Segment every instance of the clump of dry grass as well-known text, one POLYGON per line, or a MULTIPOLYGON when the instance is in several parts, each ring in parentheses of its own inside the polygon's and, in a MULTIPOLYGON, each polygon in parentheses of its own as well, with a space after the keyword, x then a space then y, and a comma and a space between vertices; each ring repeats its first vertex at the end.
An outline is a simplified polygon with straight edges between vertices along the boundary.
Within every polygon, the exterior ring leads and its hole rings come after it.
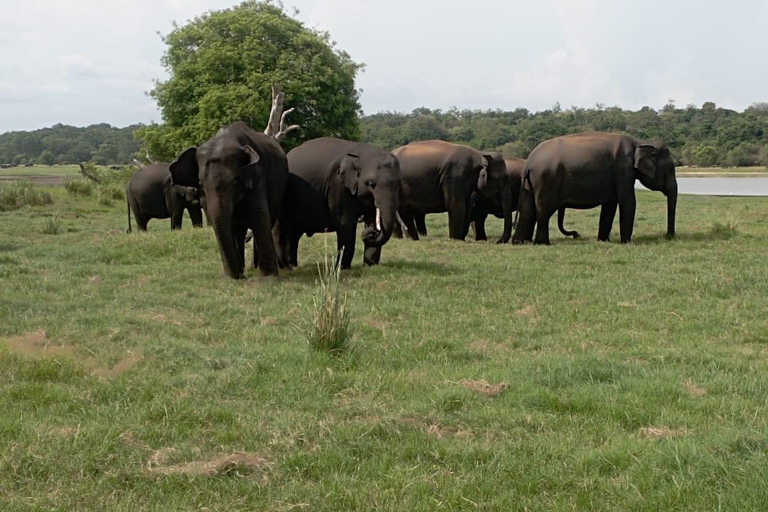
POLYGON ((333 263, 326 257, 322 264, 318 264, 318 282, 311 313, 298 327, 299 331, 305 336, 311 349, 336 355, 350 351, 353 347, 353 330, 350 324, 350 315, 346 305, 346 294, 342 291, 341 280, 341 271, 339 262, 333 263))

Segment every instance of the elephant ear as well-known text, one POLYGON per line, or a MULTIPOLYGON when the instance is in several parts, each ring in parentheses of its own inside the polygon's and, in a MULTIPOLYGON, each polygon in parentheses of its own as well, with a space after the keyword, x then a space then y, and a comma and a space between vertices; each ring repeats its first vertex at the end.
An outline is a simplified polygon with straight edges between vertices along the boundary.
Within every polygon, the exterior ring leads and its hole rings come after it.
POLYGON ((492 160, 492 156, 485 153, 482 157, 483 162, 478 177, 477 188, 481 191, 485 189, 488 183, 488 171, 491 165, 492 160))
POLYGON ((358 189, 358 181, 360 173, 360 170, 358 166, 358 155, 351 153, 347 153, 341 161, 337 172, 345 188, 353 195, 357 195, 358 189))
POLYGON ((634 167, 643 175, 652 180, 656 178, 657 164, 657 152, 655 146, 645 144, 637 147, 635 151, 635 160, 634 167))
POLYGON ((174 185, 197 187, 199 186, 199 171, 196 153, 198 148, 194 147, 190 147, 175 159, 170 165, 171 178, 174 185))
POLYGON ((237 174, 239 180, 244 185, 246 189, 253 189, 253 183, 256 173, 256 165, 259 161, 260 157, 256 151, 249 145, 243 145, 242 149, 244 156, 245 165, 238 169, 237 174))

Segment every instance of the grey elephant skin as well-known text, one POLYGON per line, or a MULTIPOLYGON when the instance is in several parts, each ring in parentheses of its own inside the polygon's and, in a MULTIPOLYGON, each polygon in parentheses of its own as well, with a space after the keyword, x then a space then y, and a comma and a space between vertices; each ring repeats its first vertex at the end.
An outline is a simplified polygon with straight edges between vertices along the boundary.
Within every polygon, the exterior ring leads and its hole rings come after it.
POLYGON ((426 214, 447 212, 449 219, 449 235, 451 239, 465 240, 471 220, 472 194, 477 193, 501 205, 504 219, 504 232, 498 242, 503 244, 509 240, 512 228, 512 198, 510 182, 502 155, 498 153, 483 153, 466 146, 440 141, 414 142, 391 152, 399 159, 403 180, 403 195, 400 214, 411 238, 418 241, 417 218, 424 229, 422 218, 426 214))
POLYGON ((254 250, 253 264, 265 275, 279 275, 276 247, 270 232, 277 219, 288 176, 288 165, 284 151, 274 139, 253 129, 243 122, 237 122, 220 129, 215 136, 197 147, 188 148, 171 164, 170 169, 174 184, 200 188, 204 194, 206 211, 216 236, 225 274, 236 279, 244 277, 245 257, 245 237, 248 229, 253 230, 254 250))
POLYGON ((669 150, 663 142, 645 143, 626 135, 592 132, 586 132, 556 138, 541 143, 529 155, 523 177, 520 204, 520 216, 513 238, 513 244, 532 240, 536 228, 534 243, 549 244, 549 221, 554 212, 565 208, 586 209, 601 206, 598 240, 608 241, 617 207, 620 215, 620 236, 622 244, 631 242, 636 208, 635 180, 639 180, 647 189, 663 192, 667 198, 667 238, 673 238, 675 233, 675 219, 678 190, 674 162, 669 150))
POLYGON ((395 225, 402 184, 398 159, 391 154, 362 143, 328 137, 310 140, 289 152, 287 156, 290 171, 280 219, 275 229, 275 237, 278 241, 281 266, 296 267, 299 240, 302 236, 322 232, 336 232, 341 269, 350 269, 354 255, 358 219, 362 217, 366 225, 361 235, 365 246, 364 264, 373 265, 379 263, 382 247, 390 239, 395 225))
POLYGON ((139 231, 146 231, 149 219, 171 219, 171 230, 181 229, 184 210, 188 211, 194 227, 202 227, 202 208, 200 195, 197 189, 173 184, 171 179, 170 164, 164 163, 157 163, 148 165, 136 171, 130 179, 126 187, 126 195, 128 214, 128 232, 132 232, 131 219, 131 209, 139 231))

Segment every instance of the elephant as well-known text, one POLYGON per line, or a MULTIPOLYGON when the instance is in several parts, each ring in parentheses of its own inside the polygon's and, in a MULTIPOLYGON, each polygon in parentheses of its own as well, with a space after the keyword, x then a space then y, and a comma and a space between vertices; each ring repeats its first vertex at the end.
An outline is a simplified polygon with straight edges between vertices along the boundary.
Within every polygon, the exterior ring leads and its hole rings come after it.
POLYGON ((309 236, 321 232, 337 232, 337 264, 343 269, 349 269, 354 258, 357 224, 361 216, 366 225, 361 235, 365 248, 363 263, 369 266, 379 263, 382 246, 388 242, 395 226, 402 190, 401 174, 398 159, 391 154, 366 144, 328 137, 309 141, 290 151, 287 156, 290 172, 281 215, 274 235, 278 242, 281 267, 294 267, 298 265, 297 257, 299 240, 305 234, 309 236))
POLYGON ((419 239, 418 227, 426 231, 422 217, 426 214, 448 212, 450 239, 465 240, 471 220, 472 196, 476 192, 487 198, 497 201, 501 205, 504 219, 504 231, 497 243, 505 243, 509 240, 512 229, 512 198, 510 182, 502 155, 498 153, 482 153, 469 147, 438 140, 413 143, 397 148, 392 152, 400 161, 403 183, 403 195, 400 213, 410 236, 415 240, 419 239))
POLYGON ((523 177, 520 204, 520 216, 513 238, 513 244, 532 240, 536 225, 535 244, 549 244, 549 221, 553 213, 567 208, 586 209, 601 206, 598 240, 608 242, 617 207, 620 214, 620 237, 622 243, 629 243, 632 237, 636 206, 635 181, 639 180, 648 189, 662 192, 667 198, 667 239, 675 236, 675 219, 678 190, 674 162, 668 147, 661 141, 646 143, 626 135, 596 132, 584 132, 547 140, 538 145, 529 155, 523 177))
POLYGON ((206 211, 216 237, 225 274, 234 279, 244 279, 245 255, 245 239, 247 230, 252 229, 254 243, 253 266, 266 276, 279 276, 277 253, 271 232, 278 217, 288 176, 288 164, 285 153, 276 140, 253 129, 244 122, 236 122, 220 129, 213 137, 197 147, 189 147, 170 164, 170 171, 174 184, 200 188, 204 194, 206 211))
POLYGON ((188 210, 192 222, 195 227, 203 227, 201 197, 197 188, 189 187, 173 184, 171 180, 170 165, 165 162, 143 166, 132 175, 126 187, 126 198, 128 215, 128 233, 132 232, 131 219, 132 209, 137 226, 140 231, 146 231, 149 219, 171 219, 171 230, 181 229, 184 210, 188 210))

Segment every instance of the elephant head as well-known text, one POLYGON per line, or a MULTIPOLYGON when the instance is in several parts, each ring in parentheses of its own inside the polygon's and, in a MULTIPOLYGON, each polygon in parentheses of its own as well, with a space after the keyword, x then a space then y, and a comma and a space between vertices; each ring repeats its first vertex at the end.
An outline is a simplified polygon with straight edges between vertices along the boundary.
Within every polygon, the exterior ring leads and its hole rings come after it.
POLYGON ((634 165, 636 177, 646 188, 664 193, 667 198, 668 221, 667 238, 673 238, 675 234, 675 220, 678 189, 674 162, 671 154, 666 145, 660 142, 650 144, 641 144, 636 147, 634 154, 634 165))
POLYGON ((242 278, 244 267, 236 247, 232 229, 235 210, 246 195, 256 196, 255 205, 247 205, 249 217, 253 214, 254 207, 263 212, 269 212, 264 198, 252 193, 262 185, 259 178, 261 174, 258 169, 259 155, 253 148, 247 145, 240 145, 235 139, 218 136, 202 144, 199 148, 191 147, 184 151, 170 166, 171 175, 174 184, 198 189, 198 197, 204 194, 206 212, 215 232, 226 274, 234 278, 242 278))
POLYGON ((483 163, 479 175, 477 186, 478 192, 488 199, 503 212, 504 224, 504 232, 498 243, 506 243, 511 236, 513 203, 517 198, 513 196, 513 185, 502 154, 494 152, 482 154, 483 163))
POLYGON ((361 155, 350 153, 343 156, 339 162, 337 174, 345 190, 359 201, 362 211, 374 211, 375 219, 374 226, 364 232, 363 237, 366 247, 379 248, 389 240, 396 226, 402 186, 399 163, 396 157, 388 153, 380 152, 373 152, 369 154, 361 155))
POLYGON ((173 185, 174 191, 178 197, 183 198, 188 205, 197 207, 201 204, 199 189, 196 187, 190 187, 179 185, 173 185))

